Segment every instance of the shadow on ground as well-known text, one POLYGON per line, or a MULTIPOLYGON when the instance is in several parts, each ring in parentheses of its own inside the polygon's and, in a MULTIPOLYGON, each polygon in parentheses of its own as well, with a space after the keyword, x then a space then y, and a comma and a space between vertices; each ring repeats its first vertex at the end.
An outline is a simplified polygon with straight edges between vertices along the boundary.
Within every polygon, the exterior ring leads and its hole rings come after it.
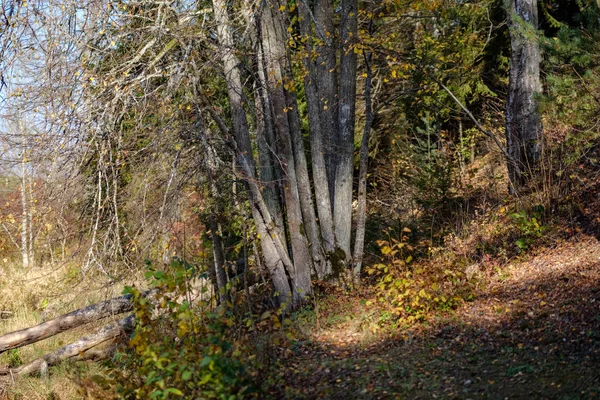
POLYGON ((471 303, 466 304, 454 313, 393 337, 386 338, 367 346, 360 342, 341 345, 324 341, 306 340, 274 365, 275 380, 264 387, 275 398, 375 399, 380 398, 421 399, 447 398, 452 399, 600 399, 600 244, 595 238, 586 236, 563 244, 526 263, 515 264, 507 276, 492 283, 471 303))

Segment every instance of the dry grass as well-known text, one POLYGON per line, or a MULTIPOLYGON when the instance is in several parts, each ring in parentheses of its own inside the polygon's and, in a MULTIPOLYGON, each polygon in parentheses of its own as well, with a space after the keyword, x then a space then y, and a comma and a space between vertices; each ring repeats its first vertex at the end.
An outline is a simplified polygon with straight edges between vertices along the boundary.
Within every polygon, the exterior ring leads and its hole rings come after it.
MULTIPOLYGON (((25 269, 15 263, 5 263, 0 268, 0 309, 12 311, 12 318, 0 320, 0 335, 32 326, 67 312, 92 304, 104 299, 120 295, 123 286, 119 284, 111 284, 106 277, 88 273, 84 277, 77 265, 47 265, 25 269)), ((44 379, 37 377, 25 377, 5 382, 5 391, 11 399, 80 399, 84 397, 79 383, 85 376, 102 375, 104 370, 96 363, 81 363, 77 365, 67 362, 51 369, 48 377, 44 379)), ((60 334, 37 343, 18 349, 0 355, 0 368, 29 362, 77 339, 99 326, 106 324, 105 320, 60 334)))

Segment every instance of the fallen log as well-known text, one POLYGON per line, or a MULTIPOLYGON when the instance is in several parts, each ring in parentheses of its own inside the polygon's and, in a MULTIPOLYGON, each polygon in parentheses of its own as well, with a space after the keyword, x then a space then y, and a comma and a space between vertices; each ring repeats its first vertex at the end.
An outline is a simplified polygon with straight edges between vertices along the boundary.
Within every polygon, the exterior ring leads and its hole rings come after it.
POLYGON ((132 314, 114 323, 107 325, 99 329, 95 332, 31 362, 16 368, 0 370, 0 375, 29 375, 40 371, 40 369, 55 365, 61 361, 69 359, 80 360, 105 358, 111 354, 114 350, 113 345, 106 349, 98 350, 92 349, 101 344, 115 339, 123 334, 128 334, 132 332, 135 326, 135 316, 132 314))
MULTIPOLYGON (((133 310, 132 295, 129 294, 91 305, 85 308, 74 311, 38 325, 0 336, 0 354, 8 350, 31 344, 82 325, 133 310)), ((133 331, 135 324, 135 319, 133 314, 114 323, 104 327, 91 334, 29 363, 14 369, 0 369, 0 376, 7 375, 27 375, 47 371, 47 367, 66 359, 79 360, 99 359, 108 357, 114 352, 115 346, 99 350, 94 347, 113 339, 123 333, 129 333, 133 331)), ((177 301, 187 301, 210 300, 213 295, 212 285, 205 279, 195 279, 191 284, 191 290, 187 293, 178 297, 177 301)), ((144 292, 142 296, 150 299, 153 303, 157 301, 156 296, 159 292, 158 288, 144 292)))
MULTIPOLYGON (((76 327, 108 317, 128 312, 133 310, 132 294, 126 295, 100 302, 89 306, 63 315, 51 320, 32 327, 13 332, 0 336, 0 354, 8 350, 20 347, 40 341, 76 327)), ((154 291, 148 291, 143 294, 146 296, 154 291)))

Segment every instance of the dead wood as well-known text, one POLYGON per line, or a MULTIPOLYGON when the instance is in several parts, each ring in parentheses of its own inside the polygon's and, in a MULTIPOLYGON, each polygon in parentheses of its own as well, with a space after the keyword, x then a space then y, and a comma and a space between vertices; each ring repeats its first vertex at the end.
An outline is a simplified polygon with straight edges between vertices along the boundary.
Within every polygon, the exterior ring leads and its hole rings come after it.
MULTIPOLYGON (((8 350, 20 347, 40 341, 70 329, 112 316, 124 313, 133 310, 132 295, 129 294, 97 303, 89 306, 63 315, 51 320, 32 327, 13 332, 0 336, 0 354, 8 350)), ((152 291, 146 291, 143 296, 148 296, 152 291)))
POLYGON ((114 323, 104 326, 92 334, 84 337, 57 350, 33 361, 29 363, 13 369, 6 369, 0 370, 0 375, 29 375, 38 372, 42 366, 51 366, 68 359, 78 360, 97 359, 105 358, 114 352, 114 346, 98 350, 93 348, 103 343, 113 340, 123 334, 128 334, 133 331, 135 324, 135 316, 132 314, 114 323))
MULTIPOLYGON (((37 342, 73 328, 111 316, 127 312, 133 310, 132 295, 126 295, 94 304, 82 309, 77 310, 35 326, 0 336, 0 354, 8 350, 20 347, 37 342)), ((14 369, 0 369, 0 375, 30 375, 64 360, 95 360, 109 357, 114 351, 114 346, 102 349, 93 349, 98 345, 114 339, 123 333, 131 333, 135 325, 135 319, 133 314, 113 324, 107 325, 93 333, 29 363, 14 369)), ((196 279, 190 283, 190 292, 178 299, 181 301, 185 300, 194 301, 210 299, 213 294, 212 286, 205 279, 196 279)), ((157 288, 144 292, 142 296, 149 298, 151 302, 156 302, 157 288)))

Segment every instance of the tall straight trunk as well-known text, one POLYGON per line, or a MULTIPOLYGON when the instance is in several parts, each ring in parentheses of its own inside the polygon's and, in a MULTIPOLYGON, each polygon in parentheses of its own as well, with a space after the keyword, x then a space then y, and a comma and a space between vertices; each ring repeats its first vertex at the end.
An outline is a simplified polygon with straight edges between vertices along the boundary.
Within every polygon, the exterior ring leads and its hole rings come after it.
POLYGON ((365 63, 367 74, 364 91, 365 99, 365 125, 361 143, 359 167, 357 222, 354 252, 354 266, 353 274, 355 283, 359 283, 364 251, 364 244, 366 224, 367 177, 369 150, 369 141, 373 120, 373 112, 371 91, 372 77, 372 71, 370 63, 370 56, 365 58, 365 63))
MULTIPOLYGON (((283 64, 283 73, 284 81, 290 82, 289 89, 284 88, 285 99, 288 111, 288 121, 297 178, 297 185, 305 233, 309 242, 313 264, 316 271, 324 269, 326 262, 320 238, 319 230, 313 200, 310 177, 309 178, 308 166, 302 133, 301 122, 298 108, 298 104, 293 85, 294 79, 292 73, 291 59, 286 47, 285 50, 285 58, 282 58, 283 64)), ((275 11, 275 15, 278 17, 275 21, 279 30, 282 34, 281 39, 287 44, 289 37, 286 32, 284 15, 279 11, 275 11)))
POLYGON ((258 175, 261 181, 262 191, 266 203, 281 237, 285 240, 285 232, 281 191, 282 171, 276 159, 277 143, 276 144, 272 109, 267 92, 267 81, 261 39, 259 34, 260 28, 260 15, 256 14, 252 0, 244 0, 243 5, 243 12, 252 45, 256 52, 255 59, 256 66, 254 88, 254 93, 256 128, 256 144, 258 156, 258 175))
MULTIPOLYGON (((314 0, 315 35, 318 39, 318 43, 315 48, 317 54, 316 63, 317 73, 315 79, 317 94, 319 101, 322 141, 325 152, 324 154, 330 195, 331 206, 333 210, 333 201, 335 186, 336 155, 338 150, 335 134, 339 129, 338 106, 338 71, 334 41, 335 36, 334 11, 334 2, 330 0, 314 0)), ((300 0, 305 6, 309 0, 300 0)))
POLYGON ((282 200, 280 190, 280 184, 282 177, 281 169, 274 158, 274 154, 277 146, 275 139, 273 119, 272 112, 266 90, 266 80, 263 65, 263 58, 260 43, 257 46, 258 50, 257 61, 258 71, 255 92, 256 117, 257 121, 256 132, 256 140, 257 144, 259 165, 258 166, 258 174, 263 188, 262 192, 269 209, 282 238, 285 238, 284 231, 282 200))
POLYGON ((29 212, 27 190, 27 174, 25 150, 23 148, 23 153, 21 163, 21 200, 22 206, 21 229, 21 243, 22 263, 25 268, 29 267, 31 261, 29 257, 30 254, 29 249, 29 212))
POLYGON ((338 151, 335 171, 334 208, 333 206, 335 234, 338 246, 345 254, 346 261, 350 261, 351 255, 350 249, 351 241, 353 166, 354 132, 356 92, 357 56, 354 50, 354 46, 357 36, 357 28, 358 0, 342 0, 341 23, 340 31, 342 43, 340 62, 339 109, 339 129, 336 141, 338 151))
POLYGON ((526 184, 534 172, 541 153, 542 133, 542 127, 540 115, 538 111, 536 97, 542 90, 540 79, 540 71, 541 53, 537 39, 538 17, 537 0, 511 0, 509 10, 509 29, 511 41, 511 62, 506 117, 507 150, 512 159, 508 164, 511 192, 526 184))
MULTIPOLYGON (((310 136, 312 171, 321 238, 323 248, 328 255, 333 253, 335 248, 335 240, 333 228, 333 220, 325 156, 326 152, 320 115, 320 101, 316 89, 317 76, 316 65, 311 58, 313 49, 310 11, 304 1, 298 2, 300 32, 306 41, 303 62, 305 70, 304 83, 308 113, 310 136)), ((317 267, 317 275, 321 280, 331 273, 331 263, 327 261, 317 267)))
POLYGON ((34 245, 35 239, 34 234, 33 217, 35 200, 34 197, 33 173, 31 170, 28 176, 28 198, 29 202, 28 213, 28 227, 29 231, 28 254, 29 263, 32 265, 35 265, 35 249, 34 245))
POLYGON ((260 236, 262 250, 266 265, 269 271, 280 304, 291 304, 292 292, 285 271, 284 264, 290 264, 285 248, 282 248, 281 239, 274 231, 271 235, 269 224, 274 225, 259 189, 256 184, 253 159, 247 120, 242 99, 243 88, 240 73, 238 68, 239 62, 233 51, 234 42, 230 28, 229 16, 227 10, 227 2, 223 0, 213 0, 213 8, 217 25, 217 37, 221 46, 221 57, 226 81, 235 137, 238 165, 242 171, 245 178, 253 216, 257 231, 260 236), (259 209, 260 204, 264 204, 263 208, 259 209))
POLYGON ((272 0, 269 7, 263 8, 262 13, 261 26, 262 30, 261 34, 267 74, 267 89, 274 113, 274 124, 278 145, 281 166, 284 176, 284 193, 287 221, 287 226, 289 231, 294 270, 289 272, 293 281, 293 288, 295 299, 301 299, 312 293, 311 274, 312 259, 304 225, 296 169, 296 161, 292 141, 292 128, 288 119, 288 115, 291 110, 287 102, 284 86, 292 85, 285 73, 287 56, 285 31, 281 21, 281 12, 278 0, 272 0))
MULTIPOLYGON (((304 228, 309 244, 315 271, 326 270, 326 261, 320 237, 313 199, 303 138, 302 137, 300 117, 299 114, 297 100, 294 94, 286 90, 286 101, 290 110, 288 112, 293 151, 297 178, 297 183, 301 209, 304 224, 304 228)), ((291 72, 287 75, 291 76, 291 72)))

